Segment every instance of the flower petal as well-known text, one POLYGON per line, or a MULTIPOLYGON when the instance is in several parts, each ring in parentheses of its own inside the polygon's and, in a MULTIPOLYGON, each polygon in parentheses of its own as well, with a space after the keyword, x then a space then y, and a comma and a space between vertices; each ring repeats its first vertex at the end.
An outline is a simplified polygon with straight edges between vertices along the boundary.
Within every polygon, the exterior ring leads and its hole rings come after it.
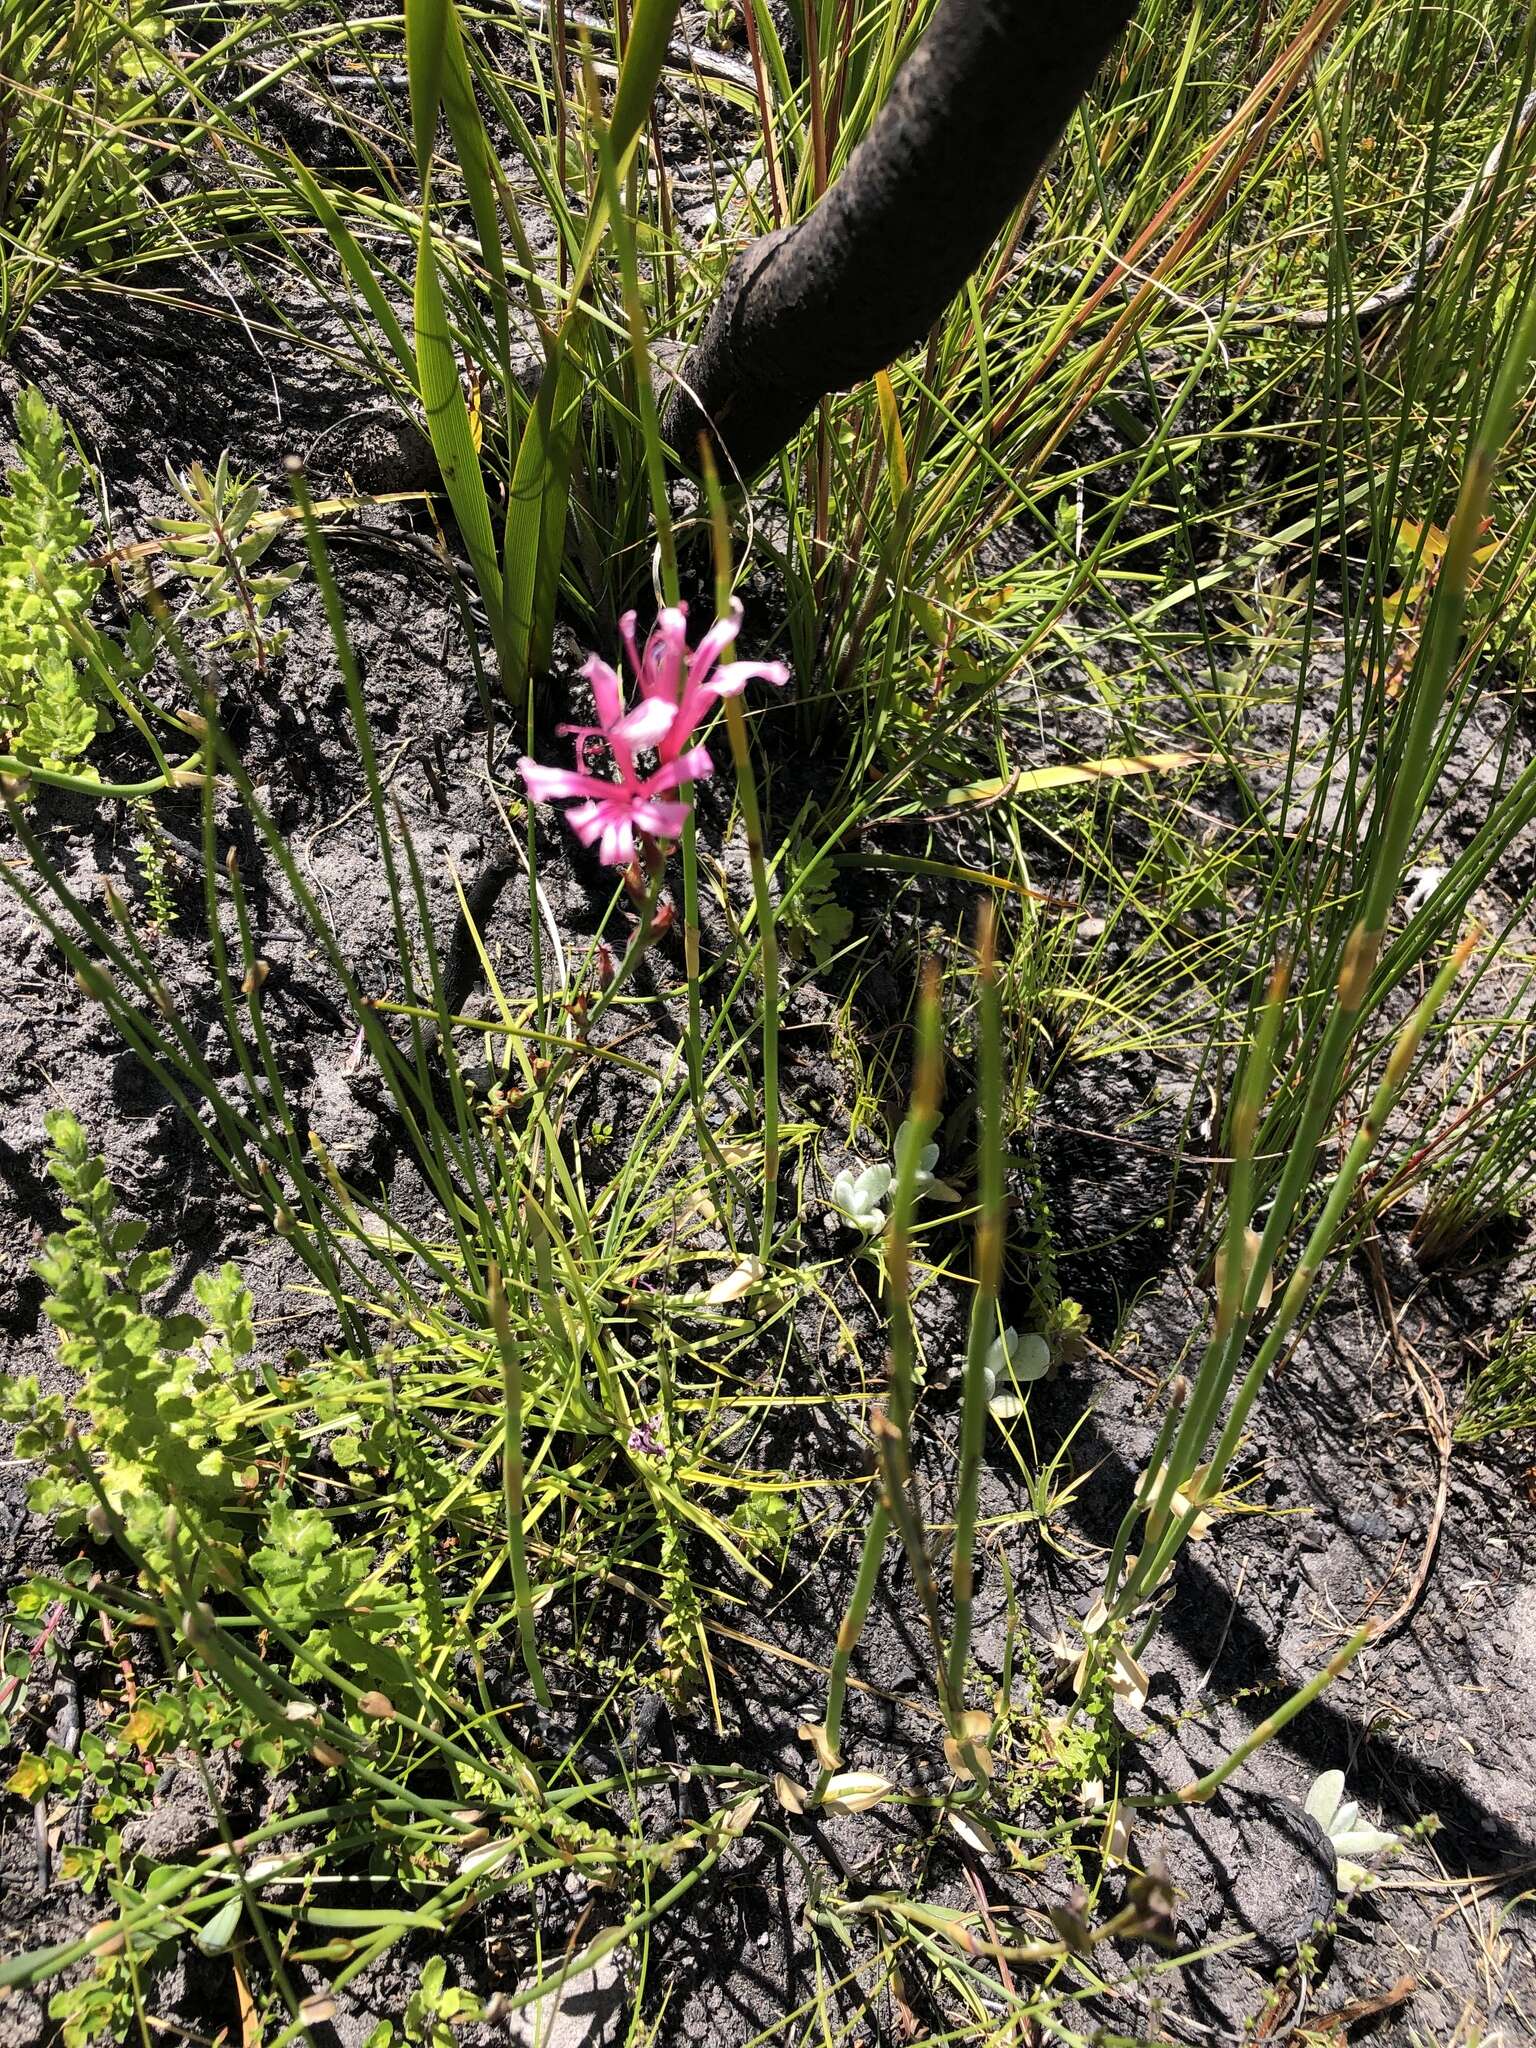
POLYGON ((632 748, 656 748, 667 735, 672 727, 675 715, 673 708, 660 697, 644 699, 609 728, 609 739, 618 738, 632 748))
POLYGON ((605 865, 626 867, 635 859, 636 851, 632 826, 628 815, 614 815, 611 811, 604 820, 599 845, 599 857, 605 865))
POLYGON ((716 620, 701 640, 690 661, 688 671, 688 689, 691 694, 706 683, 723 655, 737 641, 743 617, 743 608, 739 600, 733 597, 729 601, 726 614, 716 620))
POLYGON ((663 607, 647 641, 639 672, 640 686, 645 697, 658 697, 676 710, 683 692, 684 666, 687 654, 687 627, 686 606, 663 607))
POLYGON ((608 663, 593 653, 584 665, 582 671, 592 690, 599 724, 604 731, 610 733, 621 722, 624 712, 622 687, 618 676, 608 663))
POLYGON ((637 613, 632 609, 622 615, 619 621, 619 631, 621 642, 633 673, 638 680, 642 674, 641 658, 636 639, 636 630, 637 613))
POLYGON ((784 663, 776 661, 764 662, 735 662, 726 664, 717 669, 708 686, 712 693, 721 697, 738 694, 749 680, 762 680, 777 686, 786 685, 790 678, 790 671, 784 663))
POLYGON ((659 839, 676 840, 680 837, 691 807, 685 802, 668 802, 642 799, 635 804, 632 814, 632 823, 641 830, 659 839))
POLYGON ((607 780, 583 772, 546 767, 524 756, 517 765, 530 799, 538 804, 573 797, 585 797, 602 800, 614 792, 616 786, 607 780))
POLYGON ((574 806, 566 815, 568 825, 581 843, 589 847, 597 843, 599 860, 608 865, 627 866, 636 854, 629 800, 622 798, 574 806))
POLYGON ((566 814, 566 822, 581 844, 591 846, 603 828, 608 815, 608 807, 605 803, 591 802, 571 807, 566 814))
POLYGON ((680 757, 663 762, 641 785, 641 793, 648 796, 656 795, 677 787, 682 783, 705 779, 713 773, 712 760, 706 748, 700 745, 680 757))

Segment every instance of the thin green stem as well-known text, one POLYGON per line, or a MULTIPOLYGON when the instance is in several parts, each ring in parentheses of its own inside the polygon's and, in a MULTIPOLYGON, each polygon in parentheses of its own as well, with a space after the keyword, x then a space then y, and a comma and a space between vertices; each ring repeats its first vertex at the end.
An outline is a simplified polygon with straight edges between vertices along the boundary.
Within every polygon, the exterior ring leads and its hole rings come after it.
POLYGON ((512 1333, 500 1270, 493 1262, 487 1269, 487 1304, 501 1362, 504 1404, 503 1489, 507 1523, 507 1551, 522 1656, 537 1702, 548 1710, 552 1703, 537 1647, 524 1537, 523 1396, 521 1351, 512 1333))
POLYGON ((1200 1804, 1210 1799, 1258 1749, 1265 1745, 1345 1671, 1375 1634, 1378 1625, 1373 1621, 1362 1625, 1303 1688, 1262 1721, 1209 1774, 1170 1793, 1127 1797, 1122 1803, 1129 1808, 1144 1811, 1176 1805, 1200 1804))
MULTIPOLYGON (((780 960, 776 914, 769 878, 758 792, 744 713, 739 696, 730 695, 723 702, 748 850, 763 974, 762 1047, 763 1085, 763 1198, 759 1258, 766 1265, 773 1247, 780 1160, 779 1016, 780 1010, 780 960)), ((708 441, 700 441, 700 456, 711 519, 715 566, 715 604, 717 621, 730 615, 733 573, 728 517, 708 441)), ((733 650, 728 644, 719 655, 723 663, 733 650)), ((690 987, 697 977, 690 971, 690 987)))
POLYGON ((952 1558, 953 1620, 947 1667, 947 1691, 957 1706, 963 1699, 974 1608, 976 1520, 988 1408, 985 1374, 988 1354, 996 1332, 1005 1227, 1002 1022, 996 947, 996 912, 990 900, 983 901, 978 915, 979 1047, 978 1214, 975 1253, 975 1281, 967 1347, 952 1558))
POLYGON ((188 763, 174 765, 163 774, 135 783, 104 782, 90 775, 51 768, 13 756, 0 755, 0 776, 20 786, 23 792, 28 781, 91 798, 134 799, 155 795, 169 789, 196 788, 203 776, 196 756, 189 757, 188 763))
MULTIPOLYGON (((840 1624, 829 1677, 826 1708, 823 1725, 829 1757, 838 1757, 848 1676, 853 1655, 865 1627, 891 1527, 891 1514, 883 1498, 878 1500, 866 1528, 858 1573, 846 1612, 840 1624)), ((836 1766, 824 1761, 809 1803, 813 1808, 821 1803, 836 1766)))

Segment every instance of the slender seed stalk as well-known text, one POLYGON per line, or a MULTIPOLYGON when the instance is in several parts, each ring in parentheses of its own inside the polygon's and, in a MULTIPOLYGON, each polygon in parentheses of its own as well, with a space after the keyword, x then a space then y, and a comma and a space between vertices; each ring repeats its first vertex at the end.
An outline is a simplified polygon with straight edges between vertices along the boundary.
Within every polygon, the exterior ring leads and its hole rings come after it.
POLYGON ((1134 1796, 1122 1801, 1127 1807, 1144 1811, 1172 1805, 1200 1804, 1210 1799, 1260 1747, 1264 1746, 1347 1669, 1377 1631, 1377 1624, 1373 1620, 1364 1624, 1314 1676, 1311 1680, 1272 1714, 1259 1723, 1242 1742, 1209 1773, 1169 1794, 1134 1796))
MULTIPOLYGON (((1332 1245, 1359 1177, 1401 1092, 1424 1035, 1481 935, 1475 932, 1462 940, 1399 1035, 1384 1073, 1339 1170, 1322 1211, 1284 1291, 1278 1309, 1233 1404, 1210 1462, 1204 1494, 1214 1497, 1235 1454, 1249 1414, 1263 1382, 1289 1342, 1317 1274, 1332 1245)), ((1156 1586, 1181 1546, 1201 1509, 1199 1500, 1191 1500, 1156 1543, 1149 1541, 1111 1609, 1113 1618, 1123 1618, 1156 1586)))
POLYGON ((874 1409, 872 1424, 882 1495, 906 1553, 915 1595, 922 1610, 934 1659, 940 1703, 948 1729, 957 1742, 962 1738, 960 1718, 964 1706, 949 1696, 937 1574, 932 1561, 912 1467, 910 1430, 899 1427, 894 1417, 894 1398, 890 1410, 874 1409))
MULTIPOLYGON (((1240 1079, 1231 1120, 1232 1167, 1224 1248, 1215 1321, 1191 1397, 1185 1404, 1171 1450, 1161 1435, 1148 1476, 1153 1485, 1146 1505, 1148 1542, 1160 1537, 1176 1493, 1194 1472, 1236 1370, 1253 1316, 1245 1308, 1251 1271, 1259 1256, 1248 1237, 1254 1197, 1254 1152, 1259 1120, 1272 1080, 1276 1047, 1292 970, 1288 959, 1281 959, 1271 975, 1253 1046, 1240 1079)), ((1105 1587, 1113 1593, 1116 1574, 1110 1574, 1105 1587)), ((1138 1508, 1134 1503, 1128 1517, 1133 1520, 1138 1508)))
POLYGON ((1325 1207, 1289 1280, 1273 1324, 1230 1413, 1211 1461, 1211 1484, 1217 1489, 1237 1448, 1241 1432, 1262 1378, 1287 1343, 1321 1264, 1335 1238, 1350 1198, 1405 1085, 1427 1030, 1482 936, 1476 929, 1463 938, 1400 1033, 1381 1080, 1355 1136, 1325 1207))
POLYGON ((986 1361, 996 1330, 1005 1225, 1003 1154, 1003 1075, 1001 1005, 996 953, 996 914, 991 901, 984 901, 978 913, 979 1047, 978 1215, 975 1258, 976 1266, 964 1385, 952 1563, 953 1623, 947 1666, 947 1692, 957 1706, 963 1699, 974 1608, 976 1522, 987 1416, 986 1361))
POLYGON ((1243 1301, 1246 1313, 1255 1312, 1264 1274, 1274 1266, 1310 1177, 1318 1144, 1338 1096, 1340 1076, 1366 1002, 1413 831, 1426 803, 1436 736, 1460 646, 1474 556, 1480 540, 1492 478, 1536 344, 1536 294, 1532 294, 1498 368, 1467 461, 1419 651, 1414 663, 1405 737, 1380 804, 1383 820, 1374 838, 1360 890, 1361 915, 1346 944, 1333 1009, 1314 1058, 1310 1082, 1243 1301))
POLYGON ((925 968, 918 1001, 916 1058, 911 1106, 896 1147, 896 1172, 884 1251, 890 1313, 890 1366, 888 1402, 872 1416, 882 1504, 894 1523, 904 1547, 932 1645, 941 1704, 952 1735, 960 1741, 962 1703, 949 1695, 937 1582, 912 1473, 911 1428, 915 1404, 916 1347, 911 1313, 910 1240, 919 1158, 937 1123, 941 1094, 941 1011, 937 966, 930 962, 925 968))
POLYGON ((522 1657, 538 1704, 548 1710, 552 1703, 537 1648, 524 1540, 523 1431, 522 1357, 512 1333, 500 1269, 493 1261, 487 1269, 487 1305, 501 1360, 504 1401, 503 1488, 507 1520, 507 1550, 522 1657))
MULTIPOLYGON (((824 1725, 828 1754, 838 1757, 848 1675, 853 1654, 862 1635, 887 1544, 892 1518, 882 1493, 867 1525, 859 1568, 849 1605, 839 1627, 829 1678, 824 1725)), ((809 1802, 813 1808, 821 1803, 833 1773, 833 1766, 824 1762, 809 1802)))
MULTIPOLYGON (((1143 1513, 1149 1509, 1148 1492, 1139 1486, 1119 1525, 1104 1580, 1103 1598, 1107 1608, 1113 1604, 1120 1584, 1131 1537, 1143 1513)), ((1188 1380, 1177 1374, 1169 1388, 1167 1406, 1147 1469, 1149 1479, 1162 1472, 1168 1464, 1175 1430, 1187 1406, 1190 1390, 1188 1380)), ((1160 1487, 1157 1494, 1160 1501, 1165 1489, 1160 1487)))
MULTIPOLYGON (((1527 305, 1497 371, 1467 462, 1419 655, 1401 754, 1382 800, 1381 820, 1360 885, 1361 913, 1344 949, 1334 999, 1266 1224, 1255 1248, 1248 1241, 1259 1108, 1270 1077, 1286 982, 1277 968, 1233 1126, 1234 1174, 1228 1209, 1227 1246, 1213 1335, 1147 1516, 1148 1541, 1123 1586, 1113 1589, 1137 1506, 1133 1504, 1117 1539, 1106 1591, 1112 1619, 1124 1619, 1159 1582, 1201 1511, 1195 1498, 1169 1523, 1175 1493, 1196 1467, 1241 1362, 1242 1349, 1301 1201, 1371 989, 1393 899, 1416 821, 1422 812, 1438 726, 1460 645, 1467 594, 1493 476, 1536 343, 1535 298, 1527 305)), ((1463 940, 1405 1027, 1227 1420, 1209 1465, 1205 1495, 1217 1493, 1259 1389, 1290 1336, 1420 1041, 1475 942, 1463 940)))
MULTIPOLYGON (((780 999, 780 962, 775 909, 769 882, 760 807, 743 707, 738 695, 724 698, 724 709, 747 842, 763 971, 762 1063, 763 1067, 763 1201, 759 1256, 765 1267, 772 1253, 780 1161, 780 1100, 778 1042, 780 999)), ((715 561, 716 618, 728 616, 733 576, 728 519, 709 443, 700 439, 700 458, 709 502, 715 561)), ((697 973, 690 973, 690 989, 697 988, 697 973)), ((721 661, 730 658, 731 647, 722 650, 721 661)))

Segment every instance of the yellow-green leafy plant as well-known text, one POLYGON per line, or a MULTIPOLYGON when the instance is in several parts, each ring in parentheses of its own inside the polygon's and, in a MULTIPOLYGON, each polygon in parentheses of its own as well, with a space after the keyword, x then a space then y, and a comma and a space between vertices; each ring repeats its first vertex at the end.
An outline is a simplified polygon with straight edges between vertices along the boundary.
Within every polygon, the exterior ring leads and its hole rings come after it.
POLYGON ((8 148, 0 191, 0 219, 10 220, 26 212, 57 211, 88 240, 92 229, 104 237, 136 212, 144 146, 132 133, 167 73, 160 53, 169 29, 159 7, 105 4, 103 0, 20 0, 0 33, 0 71, 5 83, 8 148))
POLYGON ((20 456, 0 505, 0 740, 6 753, 55 767, 80 759, 108 720, 97 684, 79 658, 77 625, 101 584, 102 570, 83 557, 91 536, 91 520, 83 501, 86 473, 72 452, 62 419, 34 388, 22 387, 14 406, 20 456))

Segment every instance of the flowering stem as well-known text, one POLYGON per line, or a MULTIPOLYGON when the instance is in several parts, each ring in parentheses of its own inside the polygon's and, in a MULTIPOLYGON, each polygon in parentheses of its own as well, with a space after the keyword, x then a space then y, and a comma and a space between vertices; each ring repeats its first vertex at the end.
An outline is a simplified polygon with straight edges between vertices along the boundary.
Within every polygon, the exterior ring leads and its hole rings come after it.
POLYGON ((978 916, 978 963, 980 988, 979 1075, 979 1210, 976 1235, 976 1269, 963 1398, 952 1564, 953 1628, 948 1657, 947 1690, 958 1708, 963 1699, 973 1615, 975 1532, 987 1413, 985 1362, 997 1325, 996 1307, 1001 1277, 1005 1207, 1003 1170, 1001 1013, 996 954, 996 913, 990 901, 983 901, 978 916))
MULTIPOLYGON (((610 211, 610 230, 617 248, 634 375, 634 389, 657 540, 659 580, 665 604, 675 607, 680 600, 675 539, 667 493, 666 469, 649 358, 646 319, 630 212, 620 201, 615 161, 609 131, 594 123, 597 156, 610 211)), ((681 842, 684 953, 689 1018, 686 1048, 690 1093, 702 1149, 710 1143, 705 1122, 702 1057, 703 1029, 700 978, 700 928, 696 830, 692 804, 692 784, 683 784, 677 795, 688 807, 681 842)), ((587 58, 590 104, 601 104, 587 58)))
POLYGON ((587 1012, 586 1027, 590 1028, 627 984, 642 955, 654 941, 653 921, 665 879, 665 865, 659 862, 650 877, 644 899, 637 906, 637 922, 626 949, 607 985, 598 991, 587 1012))
POLYGON ((763 980, 762 1060, 763 1064, 763 1207, 760 1256, 766 1265, 772 1246, 779 1168, 779 1104, 778 1031, 780 996, 779 954, 773 905, 764 853, 760 814, 744 713, 739 697, 726 697, 724 707, 746 834, 762 956, 763 980))
MULTIPOLYGON (((763 1207, 759 1257, 766 1267, 772 1248, 780 1158, 778 1039, 780 996, 780 966, 775 913, 765 859, 760 808, 743 708, 738 696, 724 698, 725 715, 748 849, 763 970, 763 1207)), ((717 619, 728 617, 731 599, 732 567, 728 518, 708 442, 700 439, 700 455, 710 512, 714 547, 717 619)), ((695 980, 690 971, 690 991, 695 980)))
MULTIPOLYGON (((824 1729, 829 1754, 837 1757, 848 1675, 854 1650, 860 1641, 877 1582, 891 1526, 891 1517, 882 1494, 867 1525, 858 1573, 847 1611, 840 1624, 828 1684, 824 1729)), ((813 1807, 820 1805, 834 1771, 831 1766, 823 1763, 809 1803, 813 1807)))

